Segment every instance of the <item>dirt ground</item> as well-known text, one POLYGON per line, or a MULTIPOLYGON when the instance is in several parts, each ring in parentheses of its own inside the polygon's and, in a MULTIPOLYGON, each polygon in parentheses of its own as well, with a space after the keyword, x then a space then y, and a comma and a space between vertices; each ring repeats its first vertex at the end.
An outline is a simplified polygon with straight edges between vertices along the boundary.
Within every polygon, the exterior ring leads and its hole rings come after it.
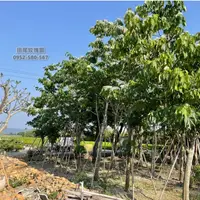
MULTIPOLYGON (((24 200, 21 196, 16 197, 17 191, 17 186, 15 185, 20 185, 24 187, 33 187, 38 188, 42 191, 49 195, 51 195, 58 191, 57 196, 61 195, 63 190, 67 189, 70 190, 74 190, 77 186, 76 184, 72 183, 76 175, 76 171, 74 166, 70 165, 64 170, 54 169, 54 176, 50 170, 52 168, 51 164, 45 163, 42 170, 41 166, 41 162, 36 162, 33 164, 29 165, 25 162, 16 158, 6 157, 1 157, 8 177, 11 180, 18 180, 22 182, 20 184, 14 183, 16 188, 11 187, 9 188, 7 187, 4 191, 0 192, 0 199, 7 200, 24 200)), ((148 169, 144 167, 135 168, 135 181, 134 185, 135 197, 136 200, 160 200, 160 196, 167 178, 170 169, 169 167, 163 170, 161 178, 152 180, 149 175, 148 169)), ((101 176, 106 178, 102 181, 106 188, 102 189, 102 185, 91 190, 93 191, 115 196, 124 199, 130 199, 132 194, 131 188, 128 193, 124 191, 125 177, 124 172, 120 172, 120 168, 109 172, 105 169, 106 163, 102 164, 101 176)), ((178 173, 175 169, 168 183, 162 198, 162 200, 181 200, 182 192, 182 187, 178 181, 177 177, 178 173)), ((84 169, 84 173, 88 175, 88 177, 92 177, 92 166, 88 162, 84 169)), ((1 166, 0 171, 0 175, 5 174, 1 166)), ((55 196, 51 199, 60 199, 55 196)), ((91 179, 89 178, 84 182, 86 183, 91 179)), ((124 169, 124 166, 120 167, 124 169)))
MULTIPOLYGON (((9 185, 11 186, 7 186, 4 190, 0 192, 0 199, 9 200, 19 199, 20 200, 24 199, 24 198, 17 194, 18 187, 23 188, 21 187, 26 188, 30 187, 33 188, 37 188, 41 191, 48 195, 52 194, 56 191, 61 191, 56 195, 58 196, 66 189, 74 189, 78 186, 75 184, 70 182, 70 181, 63 177, 54 176, 54 175, 49 173, 42 169, 39 170, 32 167, 28 165, 24 162, 16 158, 7 157, 1 156, 1 162, 3 163, 3 167, 1 166, 0 170, 0 174, 1 176, 6 174, 8 179, 9 179, 9 185), (4 166, 5 172, 3 169, 4 166)), ((57 198, 55 197, 55 199, 59 199, 57 198)))

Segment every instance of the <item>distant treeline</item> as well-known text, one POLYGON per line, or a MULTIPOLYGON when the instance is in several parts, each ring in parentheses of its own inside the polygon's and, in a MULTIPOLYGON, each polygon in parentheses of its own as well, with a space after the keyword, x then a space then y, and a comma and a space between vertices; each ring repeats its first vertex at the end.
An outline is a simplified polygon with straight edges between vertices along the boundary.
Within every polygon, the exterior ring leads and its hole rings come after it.
POLYGON ((33 130, 28 130, 30 131, 19 132, 15 135, 17 135, 25 137, 35 137, 35 131, 33 130))

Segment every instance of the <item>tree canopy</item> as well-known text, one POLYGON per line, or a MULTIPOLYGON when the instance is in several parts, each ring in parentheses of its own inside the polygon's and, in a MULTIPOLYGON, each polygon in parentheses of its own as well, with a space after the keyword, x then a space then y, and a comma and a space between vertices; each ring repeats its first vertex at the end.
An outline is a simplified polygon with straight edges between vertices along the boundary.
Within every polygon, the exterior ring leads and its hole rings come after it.
MULTIPOLYGON (((46 66, 43 78, 39 80, 43 87, 38 89, 41 93, 40 97, 35 98, 33 107, 28 112, 36 117, 30 123, 34 128, 41 130, 41 133, 50 138, 57 138, 63 130, 75 137, 79 146, 83 133, 87 133, 88 130, 94 134, 97 142, 98 153, 101 153, 102 143, 102 137, 108 125, 114 130, 111 136, 114 143, 119 139, 119 134, 118 127, 122 124, 127 127, 129 141, 130 145, 127 145, 129 154, 134 151, 130 146, 136 147, 136 143, 130 142, 147 135, 151 139, 153 139, 153 134, 149 133, 150 127, 154 126, 153 132, 156 132, 155 126, 159 126, 161 130, 168 130, 170 138, 179 138, 183 134, 192 146, 199 133, 198 130, 199 125, 200 73, 199 67, 200 57, 199 33, 191 34, 185 30, 186 22, 183 14, 186 10, 183 1, 147 1, 142 5, 137 7, 133 10, 129 8, 122 19, 118 19, 114 22, 110 22, 105 20, 99 21, 90 29, 90 33, 95 36, 95 41, 89 44, 91 50, 82 57, 78 58, 73 57, 71 54, 67 54, 67 59, 55 65, 46 66), (172 135, 170 130, 174 130, 174 135, 172 135), (146 129, 142 133, 140 129, 146 129)), ((97 155, 95 166, 99 166, 100 159, 97 155)), ((184 200, 189 199, 188 194, 184 194, 184 200)), ((190 186, 186 183, 187 176, 185 179, 185 189, 190 186)), ((98 177, 98 168, 94 176, 98 177)), ((187 169, 191 168, 189 163, 187 169)))

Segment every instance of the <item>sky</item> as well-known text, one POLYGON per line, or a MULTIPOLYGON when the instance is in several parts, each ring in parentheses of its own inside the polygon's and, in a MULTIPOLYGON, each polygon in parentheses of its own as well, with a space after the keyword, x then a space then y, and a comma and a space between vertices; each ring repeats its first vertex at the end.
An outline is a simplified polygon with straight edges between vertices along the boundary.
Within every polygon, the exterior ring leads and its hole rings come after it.
MULTIPOLYGON (((0 2, 0 70, 4 75, 4 80, 8 79, 8 78, 21 81, 20 88, 26 88, 31 94, 31 96, 37 96, 40 94, 35 90, 35 86, 39 86, 37 79, 43 76, 44 71, 43 68, 48 65, 57 63, 66 58, 64 53, 69 52, 75 56, 83 56, 89 49, 88 44, 94 40, 94 36, 90 34, 89 29, 95 25, 96 21, 106 19, 110 21, 113 21, 118 18, 122 18, 128 8, 134 8, 138 5, 143 3, 142 1, 138 2, 134 1, 124 2, 121 2, 0 2), (37 47, 44 47, 49 58, 48 60, 40 61, 23 60, 19 61, 14 60, 13 57, 16 53, 16 47, 28 47, 32 48, 37 47)), ((200 15, 200 2, 195 2, 189 1, 185 3, 187 10, 185 16, 187 21, 187 25, 186 29, 193 34, 200 31, 200 25, 199 21, 200 15)), ((26 122, 32 119, 24 113, 19 113, 9 121, 8 128, 28 128, 26 122)), ((2 92, 0 90, 0 98, 2 92)))

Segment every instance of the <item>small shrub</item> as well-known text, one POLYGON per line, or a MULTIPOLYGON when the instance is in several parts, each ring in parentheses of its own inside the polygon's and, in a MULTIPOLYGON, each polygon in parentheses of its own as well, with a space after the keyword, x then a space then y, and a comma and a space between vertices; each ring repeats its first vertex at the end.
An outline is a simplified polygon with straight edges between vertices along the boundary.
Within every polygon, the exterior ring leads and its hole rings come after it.
POLYGON ((15 177, 16 178, 9 179, 9 183, 11 187, 15 188, 20 186, 26 183, 27 183, 27 179, 25 177, 20 179, 18 179, 15 177))
POLYGON ((86 173, 82 171, 83 172, 80 172, 76 173, 72 180, 71 181, 77 184, 78 183, 82 182, 83 180, 84 184, 84 187, 89 188, 91 187, 91 178, 88 177, 86 173))
POLYGON ((14 139, 9 140, 5 139, 1 139, 0 142, 0 149, 6 151, 12 151, 16 150, 14 151, 18 151, 24 148, 23 147, 23 146, 21 142, 14 139))
POLYGON ((190 200, 200 200, 200 194, 190 194, 190 200))
POLYGON ((58 192, 56 191, 54 192, 53 192, 48 195, 49 199, 53 199, 52 200, 56 198, 58 194, 58 192))
POLYGON ((31 158, 32 160, 36 160, 39 161, 44 159, 44 154, 43 156, 44 151, 40 150, 28 150, 27 153, 27 158, 30 162, 31 158))
POLYGON ((100 191, 100 192, 105 194, 108 195, 112 195, 112 191, 111 193, 112 188, 116 187, 116 184, 115 184, 109 180, 110 179, 106 176, 102 176, 97 182, 94 182, 94 189, 96 189, 100 191))
POLYGON ((77 145, 74 150, 74 152, 76 156, 80 154, 83 154, 87 153, 87 152, 84 146, 82 145, 77 145))
POLYGON ((191 176, 191 185, 196 184, 200 184, 200 165, 196 165, 195 167, 194 165, 193 172, 193 176, 191 176))
POLYGON ((190 179, 190 187, 192 187, 195 183, 194 176, 191 176, 190 179))

